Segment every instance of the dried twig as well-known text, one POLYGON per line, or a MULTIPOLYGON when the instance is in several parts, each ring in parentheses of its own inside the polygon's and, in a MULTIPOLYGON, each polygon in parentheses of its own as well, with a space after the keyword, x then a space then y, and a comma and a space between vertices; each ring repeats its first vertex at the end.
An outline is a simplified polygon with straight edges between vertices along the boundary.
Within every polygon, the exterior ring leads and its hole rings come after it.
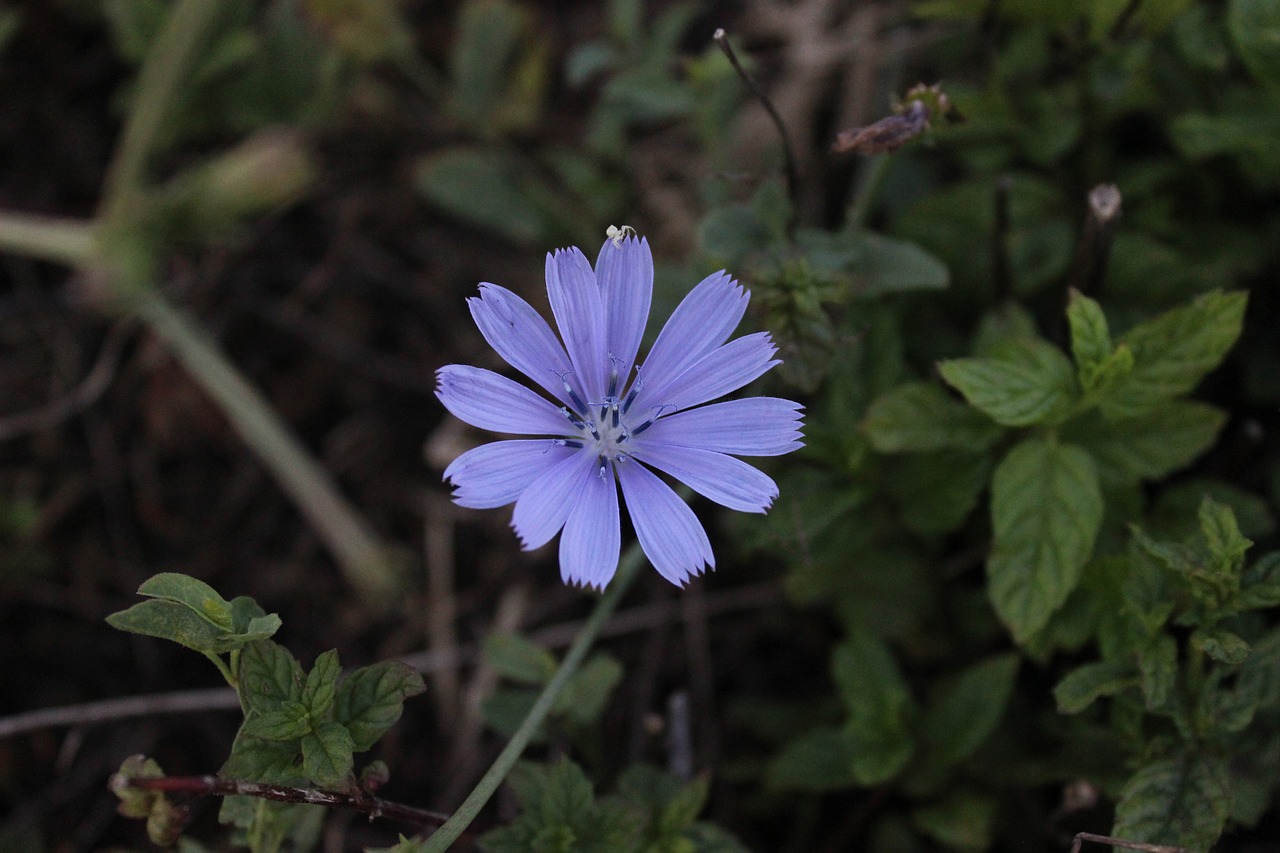
POLYGON ((1115 184, 1100 184, 1092 189, 1088 196, 1088 209, 1077 248, 1072 277, 1072 287, 1084 293, 1092 292, 1101 282, 1105 273, 1113 240, 1121 213, 1122 196, 1115 184))
POLYGON ((1085 832, 1076 833, 1070 853, 1080 853, 1083 842, 1087 841, 1115 846, 1147 853, 1192 853, 1192 851, 1182 847, 1126 840, 1114 837, 1085 832))

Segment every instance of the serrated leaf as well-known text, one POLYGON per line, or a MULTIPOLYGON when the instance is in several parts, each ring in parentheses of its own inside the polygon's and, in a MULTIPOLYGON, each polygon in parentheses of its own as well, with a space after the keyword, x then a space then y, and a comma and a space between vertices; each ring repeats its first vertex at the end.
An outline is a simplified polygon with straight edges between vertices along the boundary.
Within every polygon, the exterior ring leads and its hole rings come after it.
POLYGON ((242 730, 246 735, 270 741, 295 741, 312 730, 312 721, 304 705, 296 701, 286 701, 281 709, 258 713, 251 713, 242 726, 242 730))
POLYGON ((1100 697, 1113 696, 1139 683, 1138 673, 1131 664, 1117 661, 1100 661, 1077 668, 1062 679, 1053 690, 1059 712, 1066 714, 1080 713, 1100 697))
POLYGON ((538 810, 542 823, 547 826, 563 826, 570 827, 576 825, 582 817, 589 814, 595 807, 593 787, 580 767, 569 759, 562 759, 550 768, 538 806, 538 810))
POLYGON ((888 780, 901 771, 916 749, 910 734, 910 719, 916 711, 906 684, 887 646, 878 638, 864 630, 855 630, 834 652, 832 664, 834 679, 847 714, 845 732, 852 754, 852 773, 860 785, 873 785, 888 780))
POLYGON ((1230 811, 1231 796, 1229 779, 1225 765, 1219 759, 1196 755, 1156 761, 1139 770, 1126 785, 1117 804, 1116 819, 1112 834, 1121 838, 1141 839, 1147 843, 1180 846, 1195 850, 1208 850, 1221 834, 1230 811))
POLYGON ((385 661, 358 669, 339 685, 334 704, 334 719, 350 731, 354 751, 361 752, 369 749, 402 716, 404 699, 424 692, 426 688, 421 676, 409 666, 399 661, 385 661))
POLYGON ((877 398, 870 406, 862 425, 873 447, 881 453, 919 452, 952 449, 979 451, 987 449, 997 441, 1004 432, 991 418, 954 399, 942 388, 934 383, 910 382, 899 386, 877 398))
POLYGON ((1099 303, 1072 288, 1069 298, 1067 316, 1071 337, 1071 349, 1082 384, 1087 390, 1090 386, 1085 380, 1085 376, 1111 355, 1113 347, 1106 318, 1099 303))
POLYGON ((1226 414, 1218 408, 1197 401, 1177 400, 1164 403, 1146 414, 1131 418, 1109 421, 1092 414, 1070 421, 1062 430, 1063 439, 1084 448, 1093 456, 1102 480, 1109 483, 1121 483, 1162 477, 1188 465, 1213 444, 1226 420, 1226 414))
POLYGON ((1152 712, 1166 706, 1175 685, 1178 672, 1177 645, 1173 638, 1166 634, 1159 634, 1151 638, 1138 657, 1139 681, 1146 708, 1152 712))
POLYGON ((301 702, 313 719, 319 721, 327 716, 334 702, 337 686, 337 681, 341 668, 337 650, 333 649, 321 654, 317 659, 305 682, 301 702))
POLYGON ((1222 628, 1214 628, 1193 633, 1192 642, 1200 647, 1207 656, 1219 662, 1232 666, 1241 665, 1248 657, 1251 650, 1250 644, 1237 634, 1222 628))
POLYGON ((853 770, 854 759, 853 746, 845 732, 835 728, 823 728, 805 734, 786 744, 780 753, 770 761, 765 777, 768 787, 777 790, 821 793, 855 787, 858 783, 853 770))
POLYGON ((262 640, 247 644, 241 652, 238 668, 238 691, 244 704, 249 710, 262 714, 282 709, 289 700, 296 702, 301 700, 304 676, 301 667, 287 650, 270 640, 262 640))
POLYGON ((1239 336, 1248 294, 1214 291, 1198 298, 1188 305, 1176 308, 1130 330, 1122 339, 1133 353, 1134 367, 1125 377, 1110 387, 1099 403, 1100 410, 1108 418, 1118 419, 1145 414, 1161 403, 1192 390, 1207 373, 1218 365, 1239 336))
POLYGON ((307 784, 307 780, 296 760, 299 753, 298 741, 271 741, 246 734, 242 729, 236 736, 229 756, 218 773, 221 778, 275 784, 296 785, 307 784))
POLYGON ((1205 540, 1208 553, 1223 568, 1238 566, 1253 542, 1241 534, 1233 509, 1228 505, 1217 502, 1206 496, 1202 501, 1198 512, 1201 530, 1205 540))
POLYGON ((229 632, 233 629, 232 606, 209 585, 195 578, 178 573, 160 573, 145 581, 137 591, 139 595, 182 603, 223 631, 229 632))
POLYGON ((484 639, 484 653, 486 661, 500 676, 523 684, 544 685, 555 672, 557 664, 554 656, 544 648, 521 636, 512 634, 493 634, 484 639))
POLYGON ((1276 628, 1254 641, 1249 655, 1241 666, 1237 680, 1237 689, 1255 702, 1260 709, 1271 709, 1280 706, 1280 628, 1276 628))
POLYGON ((1238 612, 1274 607, 1280 605, 1280 552, 1276 552, 1264 556, 1256 561, 1243 572, 1240 591, 1231 603, 1232 609, 1238 612))
POLYGON ((1090 556, 1103 513, 1103 501, 1093 460, 1081 449, 1040 439, 1030 439, 1013 448, 997 467, 992 482, 992 517, 994 540, 988 564, 988 593, 1000 617, 1020 643, 1044 626, 1076 586, 1090 556))
POLYGON ((941 700, 925 714, 921 731, 931 748, 931 755, 940 765, 951 766, 969 757, 986 741, 1002 717, 1018 670, 1019 660, 1015 654, 1005 654, 980 663, 963 671, 941 700))
POLYGON ((333 787, 347 784, 353 768, 353 740, 347 728, 338 722, 330 721, 315 726, 313 732, 303 737, 301 741, 304 774, 321 787, 333 787))
POLYGON ((1027 426, 1039 423, 1053 423, 1066 415, 1076 398, 1075 373, 1070 361, 1055 347, 1041 340, 1010 341, 1001 347, 995 357, 958 359, 940 362, 938 366, 944 379, 963 394, 970 404, 1001 424, 1008 426, 1027 426))
POLYGON ((1280 89, 1280 7, 1270 0, 1231 0, 1227 12, 1227 26, 1238 55, 1256 78, 1273 90, 1280 89))

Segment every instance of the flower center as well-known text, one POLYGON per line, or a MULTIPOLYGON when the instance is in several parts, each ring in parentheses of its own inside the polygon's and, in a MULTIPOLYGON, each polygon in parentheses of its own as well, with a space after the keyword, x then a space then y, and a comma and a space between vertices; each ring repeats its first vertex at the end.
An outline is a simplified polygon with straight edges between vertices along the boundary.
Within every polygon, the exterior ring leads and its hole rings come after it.
POLYGON ((600 476, 605 477, 606 462, 623 462, 629 457, 628 447, 632 438, 648 429, 662 412, 663 406, 654 407, 642 419, 630 408, 643 384, 638 376, 626 396, 622 398, 618 397, 619 378, 615 369, 611 378, 608 394, 600 401, 585 402, 568 380, 569 374, 560 376, 573 408, 562 407, 561 411, 581 436, 577 439, 555 439, 555 444, 577 448, 588 448, 600 458, 600 476))

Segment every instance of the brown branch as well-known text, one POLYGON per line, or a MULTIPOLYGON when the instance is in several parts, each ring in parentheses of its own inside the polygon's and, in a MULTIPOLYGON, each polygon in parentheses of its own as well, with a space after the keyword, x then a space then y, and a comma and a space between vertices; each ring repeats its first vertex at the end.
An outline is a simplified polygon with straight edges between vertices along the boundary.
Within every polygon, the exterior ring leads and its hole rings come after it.
POLYGON ((1080 853, 1083 841, 1089 841, 1139 851, 1143 853, 1192 853, 1192 851, 1182 847, 1126 840, 1114 837, 1085 832, 1076 833, 1070 853, 1080 853))
POLYGON ((1121 213, 1122 196, 1115 184, 1099 184, 1090 191, 1087 198, 1088 210, 1077 247, 1072 276, 1072 286, 1083 293, 1094 291, 1101 282, 1105 274, 1113 241, 1121 213))
POLYGON ((343 792, 223 779, 215 776, 132 778, 117 774, 111 778, 110 786, 113 791, 130 788, 203 796, 248 796, 275 801, 296 804, 312 804, 357 811, 368 815, 371 819, 381 817, 419 826, 437 827, 449 819, 448 815, 381 799, 362 790, 343 792))

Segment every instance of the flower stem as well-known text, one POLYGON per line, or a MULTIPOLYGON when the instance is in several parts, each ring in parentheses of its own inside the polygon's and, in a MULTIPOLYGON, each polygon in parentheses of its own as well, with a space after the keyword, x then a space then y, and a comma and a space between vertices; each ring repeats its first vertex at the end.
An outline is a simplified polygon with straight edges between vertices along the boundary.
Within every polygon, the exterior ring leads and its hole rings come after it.
POLYGON ((0 211, 0 252, 9 252, 78 267, 89 257, 93 247, 93 226, 79 220, 31 215, 0 211))
POLYGON ((134 306, 142 320, 159 337, 210 397, 218 404, 238 432, 296 504, 337 559, 349 582, 373 605, 389 605, 398 586, 396 578, 397 555, 377 539, 347 500, 340 494, 329 476, 275 415, 268 401, 248 383, 204 330, 183 311, 154 292, 139 295, 134 306))
POLYGON ((443 853, 471 824, 523 753, 530 740, 549 712, 565 686, 582 663, 602 628, 637 577, 644 561, 639 544, 634 542, 621 557, 616 576, 597 603, 556 672, 538 697, 529 713, 495 761, 461 805, 441 828, 428 838, 421 849, 421 853, 443 853))

